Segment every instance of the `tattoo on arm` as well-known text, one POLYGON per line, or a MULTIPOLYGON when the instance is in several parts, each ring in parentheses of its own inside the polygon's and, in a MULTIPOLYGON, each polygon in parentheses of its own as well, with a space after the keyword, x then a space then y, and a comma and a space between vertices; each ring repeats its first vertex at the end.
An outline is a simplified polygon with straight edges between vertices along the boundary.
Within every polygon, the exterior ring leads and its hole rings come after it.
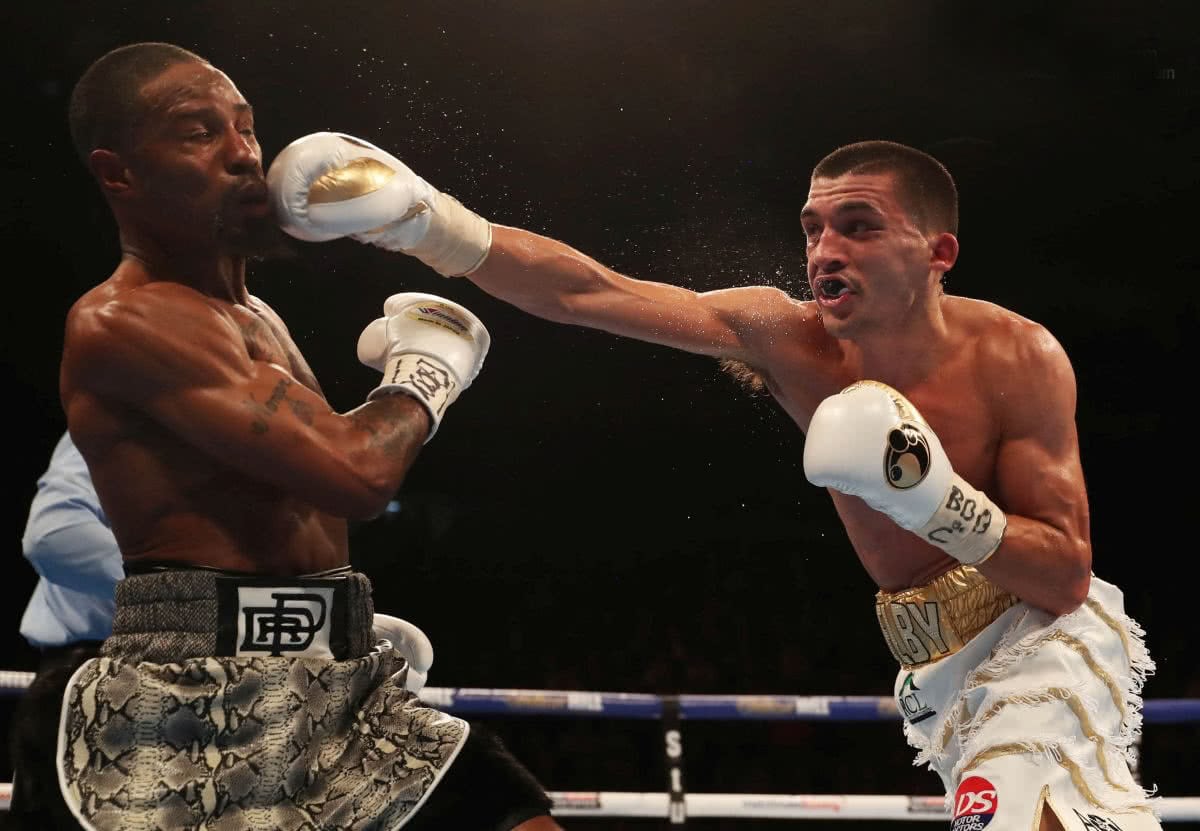
POLYGON ((280 380, 273 391, 265 404, 266 409, 273 414, 277 410, 280 402, 286 398, 286 389, 290 387, 292 382, 285 378, 280 380))
POLYGON ((287 402, 294 415, 302 422, 307 425, 311 426, 313 422, 313 407, 307 402, 295 399, 287 399, 287 402))
POLYGON ((277 384, 264 404, 259 404, 251 398, 247 405, 254 411, 255 417, 251 424, 251 431, 256 434, 262 434, 267 432, 269 428, 267 418, 277 412, 281 404, 285 402, 293 414, 302 422, 307 425, 312 425, 314 417, 314 409, 308 402, 287 396, 287 391, 293 384, 292 380, 283 377, 277 384))
POLYGON ((428 428, 426 418, 409 416, 414 410, 424 409, 415 400, 403 395, 388 395, 369 402, 346 415, 355 429, 368 434, 368 443, 371 448, 392 455, 414 452, 421 447, 427 435, 428 428))

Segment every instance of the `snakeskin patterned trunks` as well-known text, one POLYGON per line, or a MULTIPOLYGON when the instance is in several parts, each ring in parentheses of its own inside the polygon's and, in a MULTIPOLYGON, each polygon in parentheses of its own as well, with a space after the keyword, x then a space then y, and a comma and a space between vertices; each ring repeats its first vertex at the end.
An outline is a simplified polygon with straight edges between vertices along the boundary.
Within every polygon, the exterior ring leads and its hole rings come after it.
POLYGON ((118 585, 114 633, 103 645, 101 657, 86 662, 73 676, 64 698, 58 748, 59 781, 67 803, 85 828, 130 831, 161 829, 396 829, 413 816, 449 768, 469 732, 466 722, 426 706, 405 688, 406 665, 399 653, 374 644, 370 580, 351 571, 306 578, 240 577, 202 570, 172 570, 129 576, 118 585))

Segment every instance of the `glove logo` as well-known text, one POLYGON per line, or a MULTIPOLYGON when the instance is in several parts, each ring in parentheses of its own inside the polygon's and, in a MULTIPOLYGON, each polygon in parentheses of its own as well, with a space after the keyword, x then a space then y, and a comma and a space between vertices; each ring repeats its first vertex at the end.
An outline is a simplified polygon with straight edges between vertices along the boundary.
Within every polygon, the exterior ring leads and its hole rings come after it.
MULTIPOLYGON (((449 391, 453 389, 454 383, 447 371, 439 366, 420 358, 406 379, 394 378, 392 383, 406 384, 418 391, 426 402, 434 400, 442 391, 449 391)), ((439 415, 447 402, 443 402, 438 408, 439 415)))
POLYGON ((930 469, 931 455, 928 442, 918 426, 910 422, 905 422, 888 433, 888 447, 885 454, 884 467, 885 477, 889 484, 898 489, 910 489, 924 480, 930 469))
POLYGON ((438 304, 431 304, 418 306, 408 312, 408 316, 410 319, 439 326, 469 340, 474 340, 469 333, 467 324, 446 307, 438 304))

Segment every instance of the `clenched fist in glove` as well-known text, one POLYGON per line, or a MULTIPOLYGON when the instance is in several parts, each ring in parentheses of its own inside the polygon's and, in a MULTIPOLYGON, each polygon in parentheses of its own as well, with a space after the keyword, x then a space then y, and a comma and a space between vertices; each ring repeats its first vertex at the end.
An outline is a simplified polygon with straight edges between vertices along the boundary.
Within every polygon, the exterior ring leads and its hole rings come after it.
POLYGON ((376 613, 373 619, 373 632, 377 641, 387 641, 393 649, 404 657, 409 667, 405 686, 410 692, 419 693, 424 686, 433 661, 433 648, 429 639, 420 628, 403 619, 388 615, 376 613))
POLYGON ((955 474, 938 438, 913 405, 895 389, 876 381, 861 381, 822 401, 814 413, 807 432, 803 462, 808 481, 855 496, 965 564, 976 565, 990 557, 1000 545, 1008 521, 1004 513, 983 493, 955 474))
POLYGON ((368 325, 359 336, 357 353, 361 362, 383 373, 382 382, 368 395, 369 400, 385 394, 407 394, 417 399, 429 412, 431 424, 428 440, 432 438, 447 407, 469 386, 480 371, 490 345, 490 335, 480 320, 462 306, 434 295, 419 293, 401 293, 390 296, 384 304, 384 315, 368 325))
POLYGON ((346 236, 390 250, 408 253, 446 277, 470 274, 485 260, 491 245, 491 224, 418 176, 400 160, 364 140, 333 132, 318 132, 298 139, 283 149, 271 164, 266 178, 278 223, 291 236, 308 241, 325 241, 346 236))

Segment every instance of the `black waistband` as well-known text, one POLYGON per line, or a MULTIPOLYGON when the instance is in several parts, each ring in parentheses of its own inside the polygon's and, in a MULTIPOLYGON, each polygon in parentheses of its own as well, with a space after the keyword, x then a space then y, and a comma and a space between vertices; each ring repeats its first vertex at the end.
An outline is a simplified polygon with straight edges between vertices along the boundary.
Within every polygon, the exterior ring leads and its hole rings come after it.
POLYGON ((141 559, 123 563, 124 574, 128 576, 177 571, 201 571, 229 577, 238 577, 253 578, 264 577, 333 578, 346 576, 352 573, 353 569, 349 564, 317 572, 294 575, 281 575, 259 572, 224 569, 204 565, 149 559, 141 559))
POLYGON ((77 654, 91 657, 98 653, 103 641, 99 640, 80 640, 64 644, 43 646, 39 648, 40 657, 42 661, 57 661, 64 657, 68 657, 77 654))
POLYGON ((116 587, 113 635, 104 643, 104 654, 164 664, 185 657, 225 656, 331 658, 338 660, 361 657, 374 648, 372 591, 367 577, 346 567, 304 576, 241 575, 175 565, 125 577, 116 587))

